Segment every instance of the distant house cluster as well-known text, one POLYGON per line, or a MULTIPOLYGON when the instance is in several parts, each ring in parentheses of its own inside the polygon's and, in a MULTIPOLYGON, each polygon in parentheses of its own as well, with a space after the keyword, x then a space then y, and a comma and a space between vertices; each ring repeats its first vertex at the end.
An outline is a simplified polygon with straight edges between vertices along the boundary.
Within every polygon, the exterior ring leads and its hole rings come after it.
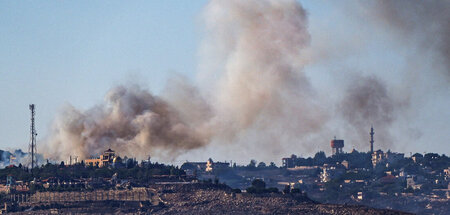
POLYGON ((185 171, 187 176, 196 176, 200 173, 209 173, 213 171, 214 170, 227 168, 231 167, 229 162, 215 162, 210 158, 205 162, 190 162, 188 161, 184 163, 181 167, 181 169, 185 171))

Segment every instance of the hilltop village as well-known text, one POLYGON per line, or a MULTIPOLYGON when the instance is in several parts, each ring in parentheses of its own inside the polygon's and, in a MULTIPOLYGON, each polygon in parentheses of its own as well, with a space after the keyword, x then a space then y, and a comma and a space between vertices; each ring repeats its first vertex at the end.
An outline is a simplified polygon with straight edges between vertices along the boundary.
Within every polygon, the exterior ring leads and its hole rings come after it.
POLYGON ((444 212, 449 208, 450 196, 450 159, 445 155, 440 155, 436 153, 428 153, 424 154, 416 153, 407 157, 403 154, 390 151, 374 150, 374 130, 372 127, 370 133, 370 152, 359 152, 353 148, 349 153, 344 152, 344 140, 332 139, 330 145, 332 155, 327 157, 324 151, 317 152, 313 157, 304 158, 294 155, 282 159, 282 167, 277 167, 273 162, 269 164, 252 160, 247 166, 241 166, 224 162, 213 162, 211 158, 206 162, 186 162, 181 167, 187 174, 200 179, 209 180, 219 179, 232 187, 243 189, 250 186, 253 180, 260 179, 264 181, 268 187, 307 193, 309 197, 319 202, 349 204, 362 204, 380 208, 390 208, 417 213, 437 213, 444 212))
MULTIPOLYGON (((283 165, 278 168, 273 161, 269 164, 252 160, 247 166, 228 162, 217 162, 210 159, 204 162, 186 162, 179 167, 160 164, 149 159, 138 162, 135 158, 120 157, 113 149, 107 149, 99 156, 84 160, 72 156, 68 161, 57 164, 48 163, 32 169, 17 163, 16 154, 26 155, 18 151, 12 153, 2 152, 2 162, 8 164, 4 169, 0 169, 0 188, 1 198, 6 202, 28 202, 33 200, 69 198, 56 194, 45 196, 47 192, 56 193, 69 192, 68 196, 78 194, 80 199, 84 195, 84 200, 93 199, 92 192, 102 190, 101 199, 127 195, 131 198, 144 198, 143 190, 155 185, 166 185, 201 184, 230 187, 233 193, 245 193, 257 195, 271 194, 297 194, 316 202, 342 204, 364 205, 377 208, 392 209, 417 213, 430 213, 441 214, 449 208, 450 192, 450 160, 447 156, 434 153, 421 154, 417 153, 407 157, 403 154, 389 151, 374 150, 373 128, 371 128, 370 152, 359 152, 353 148, 350 152, 344 152, 344 140, 334 139, 330 141, 331 155, 327 157, 324 151, 317 152, 313 157, 304 158, 294 155, 281 159, 283 165)), ((95 199, 99 198, 99 194, 95 194, 95 199)), ((9 206, 4 205, 4 212, 9 206)))

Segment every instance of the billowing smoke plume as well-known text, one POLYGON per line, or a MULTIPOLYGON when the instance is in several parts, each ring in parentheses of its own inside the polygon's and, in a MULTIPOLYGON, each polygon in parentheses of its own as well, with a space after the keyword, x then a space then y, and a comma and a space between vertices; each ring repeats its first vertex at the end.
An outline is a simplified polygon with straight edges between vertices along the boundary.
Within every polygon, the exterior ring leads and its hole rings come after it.
MULTIPOLYGON (((203 15, 205 27, 205 35, 201 46, 198 78, 195 85, 180 76, 172 77, 160 96, 155 96, 140 86, 126 85, 115 87, 106 95, 105 103, 84 111, 68 106, 56 117, 45 150, 39 150, 52 158, 63 159, 73 154, 83 158, 99 153, 107 148, 113 148, 121 154, 142 158, 150 155, 169 160, 188 151, 206 146, 224 146, 236 156, 249 155, 258 159, 269 160, 293 153, 309 153, 319 149, 328 148, 328 141, 342 126, 346 129, 341 136, 363 151, 368 148, 368 132, 372 123, 375 127, 377 136, 377 148, 389 148, 393 140, 391 131, 397 122, 403 119, 410 105, 409 99, 416 84, 403 77, 398 78, 401 86, 396 86, 380 75, 385 73, 372 68, 365 74, 354 75, 348 80, 348 73, 339 70, 340 63, 345 64, 345 68, 353 68, 352 62, 359 62, 359 56, 364 50, 359 46, 370 45, 361 41, 377 39, 374 35, 343 34, 355 36, 360 42, 353 44, 354 39, 329 36, 316 54, 310 44, 314 39, 308 31, 307 13, 296 0, 212 0, 205 8, 203 15), (304 67, 316 63, 326 65, 330 71, 327 78, 332 77, 327 89, 320 92, 309 80, 304 67), (323 96, 326 90, 332 96, 323 96), (346 60, 356 54, 356 59, 346 60), (350 44, 337 46, 332 44, 350 44)), ((435 66, 429 67, 445 73, 449 73, 449 4, 442 2, 389 1, 361 2, 364 17, 388 27, 394 34, 405 35, 407 48, 411 44, 417 45, 417 50, 423 50, 425 59, 436 59, 435 66), (432 53, 435 58, 425 53, 432 53)), ((399 72, 398 77, 407 74, 412 75, 406 72, 399 72)), ((396 41, 394 49, 401 43, 396 41)), ((403 126, 410 123, 403 121, 403 126)))
MULTIPOLYGON (((312 92, 309 82, 301 71, 302 67, 301 51, 310 44, 310 36, 307 30, 307 20, 305 11, 296 1, 258 1, 213 1, 207 6, 205 14, 206 26, 206 37, 203 46, 203 62, 208 62, 211 57, 220 60, 209 67, 203 67, 204 76, 220 77, 212 81, 215 85, 213 102, 222 133, 229 137, 233 137, 249 130, 261 130, 281 132, 287 134, 284 136, 299 137, 306 133, 312 132, 320 128, 323 118, 318 106, 311 102, 312 92)), ((261 143, 268 139, 265 134, 251 141, 261 143)), ((270 140, 272 145, 277 143, 280 139, 270 140)))
POLYGON ((103 151, 107 148, 112 148, 123 154, 145 157, 160 150, 173 156, 181 151, 203 146, 209 141, 203 138, 201 132, 196 128, 182 121, 176 111, 164 101, 138 86, 137 85, 115 87, 108 92, 105 103, 85 111, 78 110, 71 106, 64 109, 62 113, 57 116, 45 152, 54 158, 64 158, 74 155, 84 158, 103 151))
POLYGON ((309 45, 310 37, 307 30, 306 11, 295 0, 279 1, 262 1, 258 0, 246 1, 218 1, 214 0, 207 5, 204 14, 206 34, 202 49, 202 59, 200 63, 201 91, 181 77, 174 77, 159 98, 136 86, 121 86, 113 88, 106 97, 105 103, 84 112, 71 107, 66 108, 56 119, 49 140, 48 155, 55 155, 59 158, 73 154, 84 157, 98 153, 107 148, 111 147, 122 153, 144 158, 149 153, 158 153, 160 157, 177 155, 188 150, 204 146, 212 141, 219 144, 244 141, 258 148, 266 147, 265 154, 273 153, 269 148, 282 144, 297 142, 305 135, 319 130, 326 118, 317 104, 311 101, 314 93, 307 79, 301 71, 302 67, 301 51, 309 45))
POLYGON ((368 131, 369 123, 373 125, 381 135, 377 135, 377 146, 384 148, 392 145, 392 142, 390 130, 393 122, 399 113, 405 105, 400 103, 401 100, 395 99, 393 95, 389 93, 385 84, 379 79, 375 77, 358 77, 353 82, 353 84, 349 85, 345 92, 345 95, 340 104, 339 109, 344 119, 352 126, 354 135, 357 142, 367 143, 368 137, 368 131))

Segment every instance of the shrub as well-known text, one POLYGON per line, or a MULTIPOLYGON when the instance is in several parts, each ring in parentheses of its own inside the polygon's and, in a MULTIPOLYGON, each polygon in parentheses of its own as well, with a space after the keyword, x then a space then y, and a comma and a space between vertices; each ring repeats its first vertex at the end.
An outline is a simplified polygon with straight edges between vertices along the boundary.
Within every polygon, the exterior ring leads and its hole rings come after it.
POLYGON ((256 179, 252 181, 252 186, 256 188, 257 189, 265 189, 266 184, 265 183, 263 180, 259 179, 256 179))
POLYGON ((237 193, 241 193, 241 189, 232 189, 232 192, 237 193))
POLYGON ((291 193, 301 193, 301 190, 297 188, 295 188, 291 190, 291 193))
POLYGON ((272 187, 268 188, 265 190, 270 193, 278 193, 279 192, 278 188, 272 187))
POLYGON ((265 190, 261 189, 258 189, 253 186, 250 187, 246 189, 247 193, 251 193, 252 194, 257 193, 261 193, 265 190))

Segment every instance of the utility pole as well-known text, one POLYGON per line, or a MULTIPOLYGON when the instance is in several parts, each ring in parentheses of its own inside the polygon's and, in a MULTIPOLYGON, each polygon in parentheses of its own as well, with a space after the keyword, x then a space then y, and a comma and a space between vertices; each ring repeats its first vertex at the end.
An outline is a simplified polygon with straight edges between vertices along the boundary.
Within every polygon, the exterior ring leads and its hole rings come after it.
POLYGON ((30 103, 29 108, 31 112, 31 126, 30 130, 31 136, 31 141, 29 147, 29 153, 31 153, 31 171, 36 165, 37 167, 36 152, 37 154, 36 143, 36 137, 37 135, 35 127, 35 105, 30 103))

